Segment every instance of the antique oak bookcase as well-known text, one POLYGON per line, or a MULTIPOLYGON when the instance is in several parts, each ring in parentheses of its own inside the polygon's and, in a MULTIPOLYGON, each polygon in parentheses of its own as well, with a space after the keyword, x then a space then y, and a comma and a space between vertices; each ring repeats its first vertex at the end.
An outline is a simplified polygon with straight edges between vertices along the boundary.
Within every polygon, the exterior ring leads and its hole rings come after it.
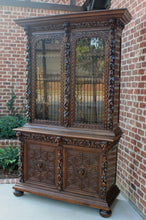
POLYGON ((18 25, 23 26, 27 36, 27 53, 26 57, 27 67, 27 89, 26 93, 27 103, 27 117, 28 123, 23 127, 15 130, 21 142, 19 163, 20 177, 20 182, 13 187, 15 196, 21 196, 24 192, 28 192, 51 198, 88 206, 100 209, 100 214, 105 217, 111 216, 110 207, 119 192, 116 181, 117 145, 121 135, 121 131, 119 127, 119 112, 120 78, 121 42, 121 37, 124 26, 130 21, 131 17, 127 9, 119 9, 117 10, 105 10, 84 12, 51 16, 33 18, 21 19, 15 21, 18 25))

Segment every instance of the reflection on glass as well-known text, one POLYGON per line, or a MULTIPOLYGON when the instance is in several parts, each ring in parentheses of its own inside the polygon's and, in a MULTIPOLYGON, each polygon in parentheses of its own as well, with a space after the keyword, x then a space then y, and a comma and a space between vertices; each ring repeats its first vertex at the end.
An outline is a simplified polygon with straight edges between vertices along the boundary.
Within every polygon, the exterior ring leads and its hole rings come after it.
POLYGON ((37 43, 36 52, 36 77, 37 81, 36 90, 36 119, 50 120, 53 121, 59 121, 60 113, 60 76, 61 72, 60 68, 61 50, 61 46, 60 48, 61 42, 58 41, 60 40, 52 39, 50 40, 41 40, 37 43))
POLYGON ((95 124, 102 124, 103 122, 104 100, 104 82, 105 60, 105 47, 103 39, 99 38, 82 38, 77 41, 76 46, 76 58, 75 81, 75 121, 76 123, 95 124))

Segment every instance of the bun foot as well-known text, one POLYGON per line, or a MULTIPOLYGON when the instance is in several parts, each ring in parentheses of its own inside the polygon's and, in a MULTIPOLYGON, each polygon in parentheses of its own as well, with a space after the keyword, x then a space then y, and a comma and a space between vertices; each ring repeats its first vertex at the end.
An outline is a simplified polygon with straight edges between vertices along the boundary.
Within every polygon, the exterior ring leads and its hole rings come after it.
POLYGON ((14 194, 15 196, 19 196, 18 197, 23 195, 24 193, 24 192, 16 190, 15 189, 14 194))
POLYGON ((100 209, 99 212, 99 213, 102 217, 107 218, 111 216, 112 212, 111 210, 106 211, 108 210, 104 210, 100 209))

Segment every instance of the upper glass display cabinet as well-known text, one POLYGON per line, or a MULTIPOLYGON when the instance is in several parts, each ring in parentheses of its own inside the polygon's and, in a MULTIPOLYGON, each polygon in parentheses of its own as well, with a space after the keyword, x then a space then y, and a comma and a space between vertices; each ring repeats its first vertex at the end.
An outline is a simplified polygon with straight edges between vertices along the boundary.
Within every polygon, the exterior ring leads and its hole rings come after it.
MULTIPOLYGON (((69 116, 71 120, 70 126, 79 126, 80 123, 85 127, 92 124, 102 126, 104 122, 104 93, 105 87, 104 83, 105 73, 105 44, 104 40, 100 37, 83 37, 76 40, 75 45, 76 46, 72 49, 72 53, 75 53, 75 59, 70 62, 76 64, 72 67, 72 75, 70 75, 71 80, 68 86, 72 96, 70 96, 70 107, 69 116)), ((64 94, 65 68, 63 68, 64 59, 62 55, 63 54, 62 39, 60 38, 56 39, 48 36, 48 38, 39 40, 37 42, 35 45, 35 52, 33 57, 35 64, 35 78, 36 82, 35 87, 35 91, 36 96, 35 103, 35 120, 37 121, 54 123, 62 124, 64 124, 63 116, 61 119, 61 109, 63 109, 63 101, 64 94)))
POLYGON ((124 26, 131 18, 129 12, 124 9, 117 10, 97 11, 64 15, 50 16, 42 18, 26 19, 18 20, 17 23, 24 27, 27 35, 27 100, 28 122, 41 124, 56 125, 67 127, 109 130, 116 130, 119 126, 119 111, 120 79, 120 64, 121 56, 120 52, 121 44, 121 36, 124 26))

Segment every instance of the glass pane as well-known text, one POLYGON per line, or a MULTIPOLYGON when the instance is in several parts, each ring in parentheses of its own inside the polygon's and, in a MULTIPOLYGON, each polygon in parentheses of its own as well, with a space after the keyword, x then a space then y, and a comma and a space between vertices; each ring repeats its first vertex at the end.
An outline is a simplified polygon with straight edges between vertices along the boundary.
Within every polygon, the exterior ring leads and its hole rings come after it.
POLYGON ((77 123, 94 124, 102 124, 103 122, 104 100, 104 82, 105 60, 105 47, 103 39, 99 38, 82 38, 77 41, 76 46, 76 58, 75 81, 75 122, 77 123))
POLYGON ((60 85, 61 65, 60 66, 61 59, 61 43, 60 41, 55 39, 50 39, 52 40, 41 40, 37 43, 36 52, 36 77, 37 81, 36 90, 36 119, 48 120, 55 121, 59 121, 60 113, 60 85))

